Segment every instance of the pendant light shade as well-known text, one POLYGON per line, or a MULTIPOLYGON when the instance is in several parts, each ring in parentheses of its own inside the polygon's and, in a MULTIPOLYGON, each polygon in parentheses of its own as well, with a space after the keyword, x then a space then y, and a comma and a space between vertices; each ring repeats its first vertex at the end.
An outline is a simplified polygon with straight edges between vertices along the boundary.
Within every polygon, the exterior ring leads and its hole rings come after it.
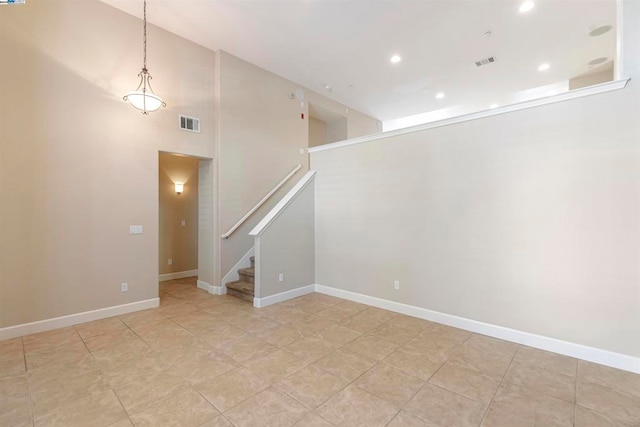
POLYGON ((129 102, 134 108, 141 110, 144 114, 158 110, 161 107, 166 107, 166 103, 162 101, 162 99, 153 93, 150 84, 151 76, 145 68, 139 74, 140 82, 135 91, 130 92, 124 96, 124 100, 129 102))
POLYGON ((166 103, 158 96, 154 94, 150 83, 152 78, 146 66, 147 35, 146 26, 147 28, 146 13, 146 0, 144 0, 143 19, 144 24, 143 29, 143 67, 138 76, 140 80, 136 90, 128 93, 123 98, 124 100, 129 102, 135 109, 141 110, 144 115, 157 110, 161 107, 166 107, 166 103))

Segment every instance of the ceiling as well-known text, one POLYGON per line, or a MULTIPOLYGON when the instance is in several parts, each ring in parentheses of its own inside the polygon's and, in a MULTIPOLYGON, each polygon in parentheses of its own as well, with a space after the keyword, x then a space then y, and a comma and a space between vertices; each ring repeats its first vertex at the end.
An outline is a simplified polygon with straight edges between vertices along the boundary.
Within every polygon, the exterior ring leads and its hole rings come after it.
MULTIPOLYGON (((564 81, 589 71, 588 61, 605 56, 610 62, 615 53, 615 29, 597 37, 587 35, 592 28, 604 25, 615 25, 616 0, 537 0, 529 13, 519 13, 521 1, 501 0, 239 0, 148 0, 147 13, 149 22, 213 50, 223 50, 383 121, 464 105, 505 104, 513 93, 564 81), (478 68, 475 61, 491 56, 496 61, 478 68), (402 62, 391 64, 390 58, 395 54, 402 56, 402 62), (546 72, 537 71, 541 63, 551 64, 546 72), (434 97, 439 91, 445 95, 441 100, 434 97)), ((142 17, 142 0, 101 0, 134 16, 142 17)))

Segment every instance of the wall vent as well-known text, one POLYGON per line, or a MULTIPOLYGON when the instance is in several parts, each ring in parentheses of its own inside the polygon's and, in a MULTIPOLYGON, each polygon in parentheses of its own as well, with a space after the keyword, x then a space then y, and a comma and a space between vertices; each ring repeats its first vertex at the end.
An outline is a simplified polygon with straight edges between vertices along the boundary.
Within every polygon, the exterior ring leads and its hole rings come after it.
POLYGON ((179 129, 199 133, 200 131, 200 121, 198 118, 190 117, 182 115, 179 115, 179 129))
POLYGON ((487 57, 489 58, 482 59, 475 62, 475 65, 478 67, 489 64, 495 62, 495 61, 494 57, 487 57))

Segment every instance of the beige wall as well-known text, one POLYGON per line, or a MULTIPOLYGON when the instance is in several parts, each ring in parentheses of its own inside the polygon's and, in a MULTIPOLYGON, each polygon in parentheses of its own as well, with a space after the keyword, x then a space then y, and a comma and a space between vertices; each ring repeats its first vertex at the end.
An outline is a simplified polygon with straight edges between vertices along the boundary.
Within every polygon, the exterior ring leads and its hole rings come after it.
POLYGON ((326 137, 327 125, 324 121, 317 119, 313 117, 309 117, 309 147, 312 147, 325 144, 326 142, 326 137))
POLYGON ((640 4, 627 2, 625 12, 633 12, 625 23, 625 75, 632 78, 626 89, 322 152, 311 153, 311 167, 316 171, 316 281, 320 284, 417 306, 457 316, 633 356, 640 356, 640 93, 638 65, 640 4), (393 280, 400 280, 400 290, 393 289, 393 280))
POLYGON ((361 136, 374 134, 382 132, 382 122, 376 119, 353 110, 349 110, 347 114, 347 138, 355 138, 361 136))
POLYGON ((215 152, 213 126, 215 55, 210 51, 153 26, 149 27, 148 66, 154 78, 154 90, 168 102, 167 108, 145 117, 122 100, 123 94, 135 88, 141 65, 141 21, 95 0, 44 1, 30 0, 22 7, 2 7, 0 17, 0 220, 0 327, 8 326, 153 298, 158 296, 158 151, 167 151, 212 158, 215 152), (202 132, 198 134, 177 130, 178 113, 200 117, 202 132), (129 225, 144 225, 144 235, 128 235, 129 225), (129 282, 129 293, 120 293, 120 282, 129 282))
POLYGON ((219 231, 217 227, 217 222, 214 222, 217 205, 216 181, 214 160, 199 160, 198 169, 198 280, 208 284, 213 284, 219 270, 219 252, 219 231))
POLYGON ((257 270, 260 286, 256 297, 262 298, 301 287, 314 284, 315 276, 314 258, 315 232, 314 208, 315 184, 313 178, 268 227, 259 238, 259 243, 256 248, 256 263, 260 263, 257 270), (284 282, 279 282, 279 273, 284 273, 284 282))
MULTIPOLYGON (((219 221, 220 235, 230 228, 299 163, 304 167, 255 214, 227 240, 221 240, 220 280, 253 245, 253 239, 247 235, 257 223, 300 178, 308 168, 308 157, 306 152, 300 153, 301 149, 305 150, 309 143, 308 102, 328 110, 346 112, 345 106, 305 88, 304 107, 289 95, 301 86, 224 52, 218 52, 219 64, 219 159, 219 221)), ((350 132, 363 134, 376 127, 376 120, 351 109, 348 116, 354 120, 350 132)))
POLYGON ((636 86, 625 90, 333 150, 311 154, 311 169, 317 170, 316 251, 316 280, 319 284, 422 307, 436 311, 640 357, 640 251, 640 163, 639 92, 636 86), (401 281, 400 291, 393 290, 393 280, 401 281))
POLYGON ((305 95, 305 117, 309 117, 308 104, 312 104, 315 107, 326 111, 335 115, 343 116, 346 120, 346 134, 347 138, 351 138, 378 133, 382 131, 382 123, 376 119, 372 117, 350 108, 334 100, 309 89, 303 88, 305 95))
POLYGON ((308 168, 308 157, 298 151, 307 147, 307 122, 300 118, 301 109, 299 103, 289 99, 289 93, 297 87, 286 80, 224 52, 219 52, 220 103, 219 132, 219 192, 220 196, 219 217, 221 235, 229 229, 299 163, 304 168, 260 210, 228 239, 221 242, 221 276, 225 275, 234 265, 254 244, 248 233, 255 225, 302 175, 308 168))
POLYGON ((164 274, 194 270, 198 269, 198 158, 172 155, 168 153, 159 153, 159 274, 164 274), (175 182, 184 183, 183 193, 177 194, 175 190, 175 182), (168 265, 168 259, 172 259, 172 265, 168 265), (184 227, 182 221, 186 222, 184 227))
POLYGON ((327 123, 326 130, 326 142, 329 143, 341 141, 348 139, 348 122, 347 117, 343 119, 336 120, 327 123))
POLYGON ((600 70, 592 72, 573 78, 569 80, 569 90, 573 90, 598 84, 611 81, 614 79, 614 70, 613 61, 600 70))

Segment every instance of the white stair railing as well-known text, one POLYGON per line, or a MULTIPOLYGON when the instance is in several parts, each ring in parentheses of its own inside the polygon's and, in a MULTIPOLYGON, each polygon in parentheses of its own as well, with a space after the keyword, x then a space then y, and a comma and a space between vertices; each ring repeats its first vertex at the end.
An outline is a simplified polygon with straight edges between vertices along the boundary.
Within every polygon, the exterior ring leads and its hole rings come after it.
POLYGON ((220 236, 223 239, 227 239, 256 211, 276 192, 299 170, 303 167, 300 163, 267 194, 249 211, 233 226, 224 234, 220 236))

